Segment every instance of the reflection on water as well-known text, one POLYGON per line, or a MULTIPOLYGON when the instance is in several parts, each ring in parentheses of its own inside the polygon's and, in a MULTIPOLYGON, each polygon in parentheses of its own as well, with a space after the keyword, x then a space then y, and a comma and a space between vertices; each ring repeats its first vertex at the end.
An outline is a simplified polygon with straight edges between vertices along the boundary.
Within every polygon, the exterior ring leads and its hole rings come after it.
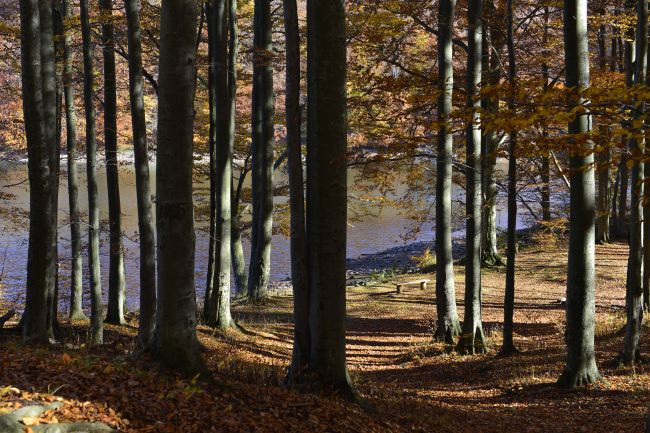
MULTIPOLYGON (((355 258, 363 254, 375 253, 404 243, 400 236, 413 224, 395 208, 374 208, 370 215, 348 224, 348 257, 355 258)), ((22 301, 24 297, 27 254, 27 237, 26 223, 17 224, 16 211, 0 213, 0 269, 2 281, 0 288, 0 297, 12 301, 22 301)), ((139 279, 138 275, 139 259, 137 239, 137 215, 134 172, 130 164, 122 164, 120 172, 120 187, 123 221, 127 291, 129 308, 137 308, 139 279)), ((29 201, 26 164, 3 161, 0 165, 0 192, 14 195, 15 199, 5 201, 2 206, 27 210, 29 201)), ((65 173, 61 177, 59 200, 60 276, 62 298, 67 298, 69 283, 69 240, 67 183, 65 173)), ((101 252, 101 267, 104 289, 108 283, 108 249, 107 222, 108 214, 105 170, 99 167, 99 192, 101 207, 100 217, 102 221, 101 252)), ((289 241, 282 235, 275 235, 273 239, 272 260, 272 281, 283 280, 290 276, 289 241)), ((196 243, 196 280, 197 290, 201 295, 205 284, 208 241, 205 223, 198 223, 196 243)), ((85 188, 85 165, 79 162, 80 186, 80 207, 84 221, 87 213, 87 198, 85 188)), ((415 240, 433 240, 432 222, 424 225, 415 240)), ((196 201, 207 201, 204 192, 208 186, 206 182, 197 185, 196 201)), ((84 249, 84 271, 87 266, 85 245, 87 239, 85 227, 82 226, 84 249)), ((500 227, 505 225, 505 213, 500 211, 498 220, 500 227)), ((152 166, 152 191, 155 191, 155 167, 152 166)), ((352 170, 349 177, 351 183, 358 181, 355 176, 356 171, 352 170)), ((462 200, 462 190, 458 187, 453 195, 462 200)), ((246 238, 243 246, 247 257, 249 252, 249 243, 246 238)), ((279 183, 285 181, 284 174, 278 173, 276 177, 279 183)), ((398 194, 404 190, 403 185, 397 185, 396 190, 398 194)), ((285 201, 279 197, 278 202, 285 201)))

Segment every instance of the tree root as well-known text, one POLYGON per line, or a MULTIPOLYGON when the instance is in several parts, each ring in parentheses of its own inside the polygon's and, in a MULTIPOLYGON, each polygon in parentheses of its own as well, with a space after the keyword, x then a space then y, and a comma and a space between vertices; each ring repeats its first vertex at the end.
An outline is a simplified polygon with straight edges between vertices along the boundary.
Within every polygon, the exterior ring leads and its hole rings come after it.
POLYGON ((557 386, 569 389, 570 390, 574 390, 581 387, 599 382, 607 383, 597 370, 583 369, 576 371, 565 369, 556 384, 557 386))
MULTIPOLYGON (((26 425, 22 422, 26 418, 37 418, 47 411, 58 409, 64 405, 60 402, 56 402, 46 406, 41 406, 37 405, 24 407, 7 414, 0 416, 0 431, 3 433, 24 433, 26 425)), ((30 426, 31 431, 35 433, 119 433, 119 431, 114 429, 103 423, 93 423, 82 422, 78 423, 45 424, 30 426)))

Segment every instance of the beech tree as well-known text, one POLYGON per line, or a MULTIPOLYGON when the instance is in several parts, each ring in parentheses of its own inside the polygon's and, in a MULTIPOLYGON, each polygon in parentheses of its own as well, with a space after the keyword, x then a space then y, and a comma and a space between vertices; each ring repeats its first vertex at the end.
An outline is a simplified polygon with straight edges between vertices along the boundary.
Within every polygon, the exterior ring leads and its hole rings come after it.
POLYGON ((148 158, 146 122, 144 106, 144 84, 142 68, 142 52, 140 16, 140 0, 125 0, 125 6, 127 25, 129 60, 129 88, 131 115, 133 134, 136 186, 136 196, 138 211, 138 223, 140 242, 140 295, 139 340, 141 345, 146 347, 151 343, 154 331, 156 302, 155 236, 153 220, 153 206, 150 190, 150 180, 148 158))
MULTIPOLYGON (((643 270, 644 248, 643 225, 644 211, 643 207, 644 185, 644 163, 642 159, 645 146, 645 141, 641 130, 639 133, 634 134, 629 141, 630 153, 633 163, 631 174, 631 196, 629 242, 629 252, 627 272, 626 295, 626 314, 627 318, 624 347, 622 355, 622 362, 627 365, 632 365, 640 359, 639 341, 642 328, 643 314, 643 270)), ((645 84, 647 73, 648 37, 648 6, 646 1, 638 1, 636 6, 637 12, 635 84, 645 84)), ((634 117, 638 118, 645 113, 645 102, 641 99, 637 104, 634 117)))
MULTIPOLYGON (((82 279, 81 235, 80 216, 78 197, 79 186, 77 164, 78 157, 77 138, 77 127, 73 78, 72 43, 69 29, 64 29, 64 53, 63 84, 66 118, 66 136, 69 207, 71 261, 71 289, 69 319, 74 320, 87 320, 82 307, 83 284, 82 279)), ((63 23, 69 22, 72 16, 69 0, 62 0, 62 7, 63 23)))
POLYGON ((481 321, 481 213, 481 156, 481 140, 480 113, 481 101, 479 95, 479 88, 482 77, 482 67, 483 53, 482 49, 483 35, 483 25, 482 18, 483 0, 471 0, 468 6, 468 55, 466 84, 467 100, 466 104, 472 118, 466 123, 466 241, 465 268, 465 313, 462 332, 458 345, 458 351, 474 354, 486 352, 486 344, 481 321))
POLYGON ((290 241, 292 285, 294 301, 294 343, 291 369, 288 378, 289 383, 293 382, 295 377, 309 365, 309 349, 310 345, 309 326, 309 277, 307 263, 307 244, 305 222, 305 203, 301 138, 302 114, 300 106, 300 69, 301 61, 297 0, 283 0, 286 60, 286 91, 285 100, 286 122, 286 137, 289 181, 290 219, 290 241))
POLYGON ((53 246, 56 241, 56 210, 54 198, 56 183, 53 158, 56 154, 56 83, 51 1, 21 0, 20 5, 21 29, 21 55, 23 110, 28 149, 28 167, 30 187, 30 218, 25 309, 22 321, 22 329, 24 340, 35 345, 49 342, 48 320, 48 298, 53 297, 56 267, 56 255, 53 246))
POLYGON ((125 323, 124 315, 126 302, 126 293, 124 269, 124 251, 122 237, 121 210, 118 169, 117 150, 117 109, 115 49, 113 18, 113 0, 100 0, 100 8, 103 14, 103 19, 101 32, 104 73, 104 137, 109 216, 109 279, 108 302, 106 321, 110 323, 121 324, 125 323))
POLYGON ((271 0, 255 0, 253 34, 253 78, 252 101, 252 214, 251 251, 248 282, 248 298, 255 303, 265 298, 270 275, 270 261, 273 221, 273 172, 274 154, 273 150, 274 132, 274 105, 273 86, 271 0))
POLYGON ((158 293, 154 351, 157 359, 166 365, 188 374, 200 372, 204 369, 196 332, 196 308, 194 274, 195 235, 194 231, 192 181, 194 106, 194 97, 196 70, 196 36, 198 9, 196 0, 181 0, 162 2, 160 22, 160 51, 158 105, 158 133, 156 186, 157 256, 158 293))
POLYGON ((438 83, 440 94, 438 101, 438 120, 439 124, 437 154, 436 189, 435 243, 436 249, 436 300, 437 320, 435 333, 436 337, 449 343, 453 343, 454 338, 460 334, 460 326, 457 313, 456 305, 451 236, 451 199, 453 144, 453 136, 451 130, 450 116, 452 109, 453 75, 453 48, 452 43, 454 16, 456 4, 456 0, 440 0, 439 6, 438 61, 439 74, 438 83))
POLYGON ((591 383, 601 379, 596 363, 594 345, 595 309, 595 185, 593 165, 594 156, 591 142, 581 137, 590 130, 590 115, 585 105, 586 101, 580 92, 589 86, 589 68, 587 26, 587 0, 564 0, 564 41, 566 72, 566 84, 571 90, 567 99, 569 111, 580 106, 578 113, 568 126, 569 132, 572 136, 570 164, 571 173, 568 270, 567 275, 566 323, 567 360, 565 369, 558 381, 558 385, 572 388, 591 383))
POLYGON ((95 97, 93 79, 94 75, 93 58, 93 52, 89 19, 88 0, 80 0, 80 7, 83 47, 84 91, 84 102, 86 121, 86 147, 87 169, 87 180, 89 216, 88 227, 88 254, 91 294, 91 340, 93 344, 103 344, 103 309, 99 246, 99 211, 97 177, 96 134, 94 98, 95 97))

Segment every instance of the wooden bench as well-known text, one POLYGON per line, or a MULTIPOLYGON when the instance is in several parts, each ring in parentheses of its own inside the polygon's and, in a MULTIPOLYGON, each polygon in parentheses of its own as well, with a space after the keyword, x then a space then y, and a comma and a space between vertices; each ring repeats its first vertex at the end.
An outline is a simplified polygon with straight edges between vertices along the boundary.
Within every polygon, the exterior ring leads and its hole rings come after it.
POLYGON ((400 294, 402 290, 402 286, 410 285, 419 284, 421 290, 425 290, 427 287, 427 283, 431 280, 427 279, 423 279, 421 280, 417 280, 405 282, 401 282, 395 283, 396 287, 397 293, 400 294))

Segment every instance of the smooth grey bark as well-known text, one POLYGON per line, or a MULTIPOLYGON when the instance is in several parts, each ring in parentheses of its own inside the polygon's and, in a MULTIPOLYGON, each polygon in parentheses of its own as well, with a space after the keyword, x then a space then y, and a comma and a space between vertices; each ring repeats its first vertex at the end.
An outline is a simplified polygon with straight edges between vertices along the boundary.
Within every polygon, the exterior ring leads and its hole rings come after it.
POLYGON ((142 70, 142 56, 140 14, 140 0, 125 0, 125 7, 127 24, 129 59, 129 87, 132 127, 133 131, 134 156, 136 183, 136 195, 138 211, 138 224, 140 239, 140 303, 139 326, 139 339, 141 347, 148 347, 152 341, 155 325, 156 296, 155 237, 153 218, 153 206, 150 188, 150 180, 147 145, 146 120, 144 106, 144 82, 142 70))
POLYGON ((161 9, 157 165, 157 193, 156 198, 157 228, 158 291, 154 357, 165 365, 187 374, 202 372, 204 368, 196 332, 196 305, 194 275, 195 234, 194 229, 192 179, 195 72, 196 64, 196 35, 198 12, 196 0, 163 1, 161 9))
MULTIPOLYGON (((635 135, 629 142, 631 156, 633 163, 631 177, 631 197, 628 264, 627 269, 626 296, 626 316, 627 320, 623 351, 621 359, 624 364, 631 365, 640 360, 639 342, 642 328, 643 314, 644 248, 643 225, 644 211, 643 206, 645 169, 643 159, 645 144, 642 131, 634 131, 635 135)), ((645 84, 647 75, 648 38, 648 5, 646 1, 638 1, 636 7, 637 17, 636 40, 635 85, 645 84)), ((646 112, 645 102, 641 100, 636 103, 635 119, 641 116, 646 112)))
POLYGON ((482 77, 482 60, 483 24, 482 20, 483 0, 470 0, 468 7, 468 53, 466 87, 467 96, 466 101, 467 107, 471 114, 471 121, 467 122, 466 129, 466 238, 465 271, 465 314, 461 336, 457 348, 458 352, 474 354, 486 352, 486 343, 482 327, 481 312, 481 204, 481 144, 480 113, 481 103, 479 94, 482 77))
POLYGON ((93 52, 89 19, 88 0, 80 0, 80 9, 83 45, 84 83, 84 101, 86 121, 86 145, 88 204, 89 210, 88 233, 88 255, 91 292, 91 342, 98 345, 103 343, 103 311, 99 246, 99 208, 96 164, 97 160, 96 149, 96 134, 93 79, 94 75, 93 60, 93 52))
POLYGON ((124 269, 124 250, 122 238, 121 209, 119 186, 117 151, 117 111, 116 80, 115 47, 113 19, 113 0, 100 0, 100 9, 103 15, 101 30, 103 62, 104 102, 104 139, 106 163, 106 170, 109 216, 109 277, 108 300, 106 322, 114 324, 125 324, 124 316, 126 299, 126 293, 124 269))
POLYGON ((456 306, 453 264, 451 236, 451 200, 453 139, 449 117, 452 110, 453 72, 453 47, 452 43, 454 16, 456 0, 441 0, 439 4, 439 29, 438 54, 439 74, 438 85, 441 92, 438 102, 438 115, 439 121, 437 163, 436 184, 436 231, 435 235, 436 253, 436 303, 437 317, 435 337, 448 343, 452 344, 461 331, 456 306))
POLYGON ((309 326, 310 330, 310 369, 314 374, 320 389, 337 393, 345 398, 354 399, 355 395, 346 364, 346 240, 347 224, 347 115, 346 72, 346 29, 344 0, 309 0, 307 4, 308 45, 307 80, 308 84, 307 167, 307 227, 310 298, 309 326))
MULTIPOLYGON (((567 278, 566 325, 567 361, 564 371, 558 380, 558 385, 573 388, 600 380, 601 377, 596 364, 594 342, 595 314, 595 183, 593 165, 593 144, 589 141, 583 142, 577 139, 572 144, 573 151, 570 158, 571 177, 570 186, 570 228, 567 278)), ((585 106, 586 102, 579 91, 589 86, 589 67, 587 25, 587 0, 565 0, 564 5, 564 40, 567 87, 573 90, 568 97, 568 111, 580 105, 584 111, 568 124, 569 134, 576 136, 590 131, 591 123, 590 115, 585 106)))
POLYGON ((307 264, 307 245, 305 221, 305 205, 301 139, 302 115, 300 105, 300 86, 301 70, 300 39, 297 4, 296 0, 283 0, 286 61, 286 92, 285 101, 286 123, 287 164, 289 181, 291 274, 292 279, 294 322, 294 336, 292 360, 287 380, 289 386, 299 381, 299 375, 309 367, 309 278, 307 264))
MULTIPOLYGON (((516 352, 513 336, 515 291, 516 287, 516 263, 517 243, 516 239, 517 221, 517 176, 518 166, 516 157, 518 150, 518 133, 514 129, 510 132, 508 154, 508 180, 507 257, 506 276, 504 298, 504 313, 503 340, 501 352, 505 354, 511 354, 516 352)), ((514 0, 507 0, 506 4, 507 16, 507 39, 509 66, 508 71, 508 78, 510 86, 515 89, 517 85, 517 72, 514 33, 514 0)), ((514 90, 508 102, 510 110, 514 113, 516 109, 515 91, 514 90)))
POLYGON ((248 296, 250 301, 257 302, 265 298, 270 274, 270 259, 272 235, 273 193, 273 169, 274 107, 272 58, 272 25, 270 0, 255 0, 254 18, 253 55, 252 122, 252 174, 253 214, 251 240, 251 252, 248 281, 248 296))
MULTIPOLYGON (((21 31, 21 54, 23 110, 28 149, 28 168, 30 188, 30 219, 25 310, 21 321, 24 341, 38 345, 48 342, 47 320, 48 316, 48 295, 53 292, 54 276, 53 256, 51 242, 56 232, 52 195, 54 180, 51 164, 51 159, 55 145, 54 135, 46 131, 46 117, 44 103, 53 102, 47 93, 51 93, 54 89, 45 89, 52 85, 53 77, 45 76, 54 72, 43 65, 43 56, 54 55, 54 46, 50 49, 42 47, 41 35, 42 31, 39 4, 38 0, 20 0, 21 31)), ((47 13, 51 17, 49 9, 47 13)))
POLYGON ((217 0, 207 7, 210 58, 211 58, 211 122, 213 121, 211 141, 214 145, 211 174, 214 180, 212 193, 215 206, 213 232, 215 236, 213 250, 212 290, 206 293, 204 313, 207 324, 225 331, 233 325, 230 309, 231 249, 231 225, 232 149, 234 129, 234 124, 231 119, 233 112, 230 101, 229 28, 230 2, 225 0, 217 0))
MULTIPOLYGON (((77 125, 76 112, 74 104, 73 69, 72 50, 72 40, 69 29, 64 29, 64 51, 63 84, 66 119, 66 135, 67 157, 69 212, 71 243, 71 290, 69 320, 88 320, 82 309, 83 283, 83 276, 81 250, 81 236, 80 215, 78 197, 78 175, 77 162, 78 158, 77 135, 77 125)), ((62 11, 64 23, 69 21, 72 16, 69 0, 62 0, 62 11)))

